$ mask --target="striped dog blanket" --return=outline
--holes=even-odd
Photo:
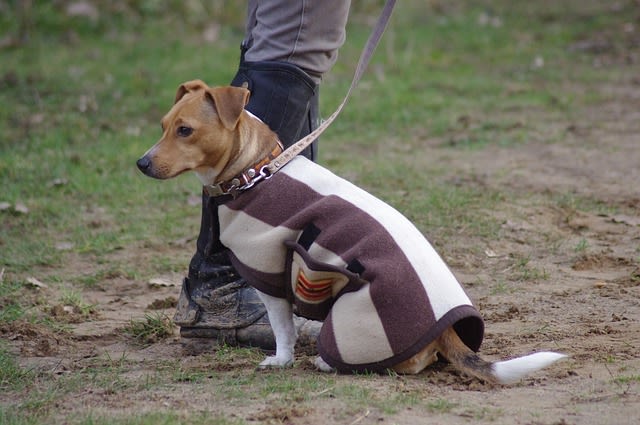
[[[484,325],[480,316],[450,270],[417,228],[399,212],[363,190],[303,157],[297,157],[271,178],[219,206],[220,239],[231,251],[231,261],[241,275],[253,286],[266,294],[291,300],[298,315],[324,321],[318,340],[318,351],[323,360],[340,371],[382,371],[412,357],[452,325],[466,345],[477,352],[482,341]]]

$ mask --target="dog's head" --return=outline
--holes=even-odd
[[[238,124],[249,97],[249,91],[243,88],[233,87],[209,87],[199,79],[181,84],[177,91],[174,105],[161,121],[163,133],[159,141],[137,161],[137,166],[145,175],[160,179],[168,179],[190,170],[195,171],[203,181],[215,179],[230,159],[234,144],[238,138]]]

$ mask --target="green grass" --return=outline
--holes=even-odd
[[[90,316],[96,312],[96,304],[87,304],[84,300],[81,293],[73,290],[68,290],[63,292],[60,301],[63,305],[68,306],[73,308],[74,312],[86,318],[90,317]]]
[[[614,378],[614,382],[621,384],[636,384],[640,383],[640,375],[629,375],[625,376],[619,376]]]
[[[585,238],[581,238],[574,248],[575,253],[582,254],[584,254],[587,250],[589,246],[588,242]]]
[[[24,304],[24,300],[21,302],[23,292],[24,288],[21,282],[18,282],[16,278],[10,280],[6,278],[0,280],[0,306],[2,307],[0,310],[0,323],[7,323],[12,322],[24,316],[26,307]]]
[[[529,262],[531,261],[530,257],[520,257],[515,259],[514,263],[512,266],[515,273],[516,279],[520,281],[535,281],[544,280],[548,279],[548,272],[543,269],[534,266]]]
[[[213,416],[206,412],[187,415],[181,415],[171,412],[152,412],[154,413],[139,414],[121,417],[105,416],[101,416],[94,414],[90,414],[85,417],[81,417],[71,423],[79,425],[180,425],[186,423],[194,425],[239,425],[246,424],[245,420],[237,419],[232,419]]]
[[[446,399],[442,398],[438,398],[428,402],[427,406],[429,410],[435,413],[440,413],[447,412],[453,409],[456,405],[456,404]]]
[[[0,345],[0,390],[5,391],[13,391],[23,389],[28,381],[33,378],[33,372],[19,366],[16,360],[12,354],[10,354],[5,345],[4,340]]]
[[[141,344],[151,344],[172,336],[174,331],[174,326],[172,321],[165,313],[153,313],[149,314],[145,314],[144,319],[131,319],[128,325],[124,327],[123,332]]]
[[[271,408],[285,410],[298,405],[300,409],[327,401],[339,400],[346,408],[346,412],[358,412],[374,409],[391,416],[404,408],[424,408],[433,413],[446,413],[456,405],[426,396],[422,385],[408,387],[402,391],[390,393],[380,386],[380,381],[388,378],[375,375],[357,375],[353,378],[313,372],[293,373],[289,370],[256,371],[248,367],[226,372],[213,370],[217,356],[210,357],[211,365],[206,362],[189,365],[182,358],[147,364],[145,360],[130,360],[126,355],[116,358],[105,356],[89,360],[82,368],[57,376],[53,371],[26,371],[17,367],[11,357],[5,362],[4,352],[0,352],[2,364],[12,364],[11,379],[3,381],[2,389],[13,395],[25,388],[17,382],[29,382],[28,394],[15,406],[0,405],[0,417],[4,423],[59,423],[52,416],[58,406],[68,404],[75,394],[91,392],[107,400],[120,400],[123,393],[133,397],[142,391],[151,395],[165,392],[204,391],[232,411],[234,406],[242,406],[252,400],[266,401]],[[186,414],[163,409],[159,412],[139,414],[112,413],[106,417],[99,408],[75,410],[73,415],[65,417],[65,423],[79,424],[92,423],[144,424],[149,423],[213,423],[227,424],[244,423],[242,419],[218,413],[214,405],[203,405],[203,411]],[[221,356],[242,361],[259,361],[256,350],[226,348]],[[147,370],[144,375],[137,374],[136,370]],[[201,422],[206,414],[211,422]]]
[[[157,244],[195,234],[198,224],[198,206],[188,206],[186,198],[200,194],[196,179],[189,175],[167,182],[154,182],[138,174],[134,162],[159,136],[159,119],[169,106],[178,83],[197,77],[214,84],[226,84],[236,67],[242,17],[239,6],[197,8],[172,2],[128,2],[126,11],[106,6],[97,22],[68,17],[49,5],[35,5],[32,30],[28,44],[4,51],[0,98],[1,138],[0,179],[3,189],[0,201],[27,204],[30,213],[21,215],[2,212],[1,261],[9,273],[21,273],[38,266],[61,267],[68,253],[54,249],[58,242],[72,242],[72,253],[99,259],[122,249]],[[414,134],[441,139],[454,149],[480,149],[488,144],[514,145],[529,140],[536,132],[522,116],[531,111],[565,116],[587,94],[564,89],[569,81],[599,82],[605,75],[591,66],[575,67],[589,59],[577,52],[567,52],[567,45],[579,39],[583,31],[604,27],[615,17],[583,8],[579,17],[566,13],[567,6],[551,6],[543,12],[524,3],[497,2],[489,8],[461,1],[441,10],[423,7],[411,2],[397,11],[365,79],[341,117],[323,138],[321,152],[326,152],[328,164],[338,172],[352,173],[354,156],[365,165],[355,180],[395,204],[394,191],[425,194],[400,201],[398,206],[425,229],[451,228],[450,216],[476,224],[479,210],[477,201],[491,204],[496,201],[473,188],[463,190],[438,180],[441,170],[419,170],[421,179],[409,179],[401,156],[391,165],[384,156],[370,156],[360,150],[382,149],[381,140],[412,138],[411,151],[416,156],[429,154]],[[356,16],[376,9],[375,4],[354,7],[348,42],[341,52],[341,58],[322,88],[322,108],[327,114],[338,103],[353,70],[354,60],[369,30]],[[222,25],[217,42],[210,46],[199,37],[207,22],[222,18],[232,25]],[[488,11],[500,18],[500,26],[479,24],[479,16]],[[17,31],[18,21],[5,14],[1,20],[8,34]],[[530,64],[540,55],[546,65],[537,69]],[[167,11],[177,7],[184,12],[179,20]],[[455,217],[462,211],[471,211],[468,217]],[[471,230],[483,232],[488,223]],[[348,154],[335,160],[334,152]]]

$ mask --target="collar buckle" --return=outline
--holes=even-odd
[[[227,195],[231,195],[234,199],[242,192],[249,189],[262,180],[268,180],[274,175],[268,168],[270,161],[277,157],[283,150],[279,140],[277,145],[274,149],[267,157],[260,161],[252,167],[245,170],[230,180],[203,186],[205,193],[211,197],[218,197]]]

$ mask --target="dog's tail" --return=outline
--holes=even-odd
[[[440,338],[439,351],[446,359],[459,369],[484,381],[501,384],[512,384],[517,382],[522,378],[531,373],[546,367],[559,360],[568,357],[563,354],[552,352],[540,352],[508,360],[491,363],[483,359],[464,344],[452,328],[448,328]]]

